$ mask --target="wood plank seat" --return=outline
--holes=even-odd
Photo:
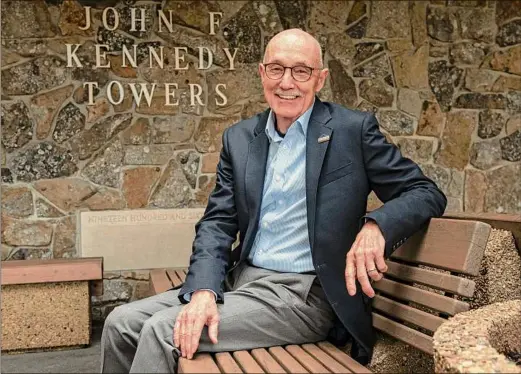
[[[396,250],[387,262],[389,269],[382,281],[373,283],[376,293],[373,302],[373,325],[378,330],[429,354],[433,353],[432,334],[448,317],[469,309],[468,299],[474,295],[475,283],[468,276],[477,276],[491,229],[491,225],[478,221],[440,218],[435,219]],[[198,353],[193,360],[181,359],[179,370],[184,373],[211,372],[265,372],[269,373],[284,372],[294,373],[301,372],[370,372],[328,341],[315,344],[294,345],[219,354]],[[162,292],[183,282],[187,269],[156,269],[151,272],[150,283],[152,293]]]

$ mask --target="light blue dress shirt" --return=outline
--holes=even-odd
[[[306,139],[307,129],[313,106],[299,117],[289,128],[283,138],[276,132],[274,113],[270,111],[265,130],[270,143],[265,177],[258,230],[248,259],[255,266],[282,272],[306,272],[314,270],[308,234],[305,174],[306,176]]]

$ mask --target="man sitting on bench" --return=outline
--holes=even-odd
[[[442,215],[446,205],[446,197],[415,163],[401,155],[397,148],[386,141],[373,114],[348,109],[332,103],[322,102],[315,96],[322,88],[329,71],[323,67],[321,49],[317,40],[303,30],[291,29],[279,33],[270,40],[259,68],[265,96],[271,109],[227,128],[223,135],[215,188],[211,194],[203,217],[197,224],[189,270],[182,288],[117,307],[106,319],[102,340],[102,372],[175,372],[179,356],[191,359],[196,352],[234,351],[289,344],[301,344],[329,339],[338,344],[345,343],[349,337],[353,343],[351,354],[359,363],[367,364],[371,358],[375,337],[371,319],[370,300],[375,294],[370,282],[380,280],[387,267],[384,260],[430,219]],[[366,215],[367,196],[373,190],[385,204]],[[239,232],[241,244],[230,252]]]

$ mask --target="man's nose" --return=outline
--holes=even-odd
[[[292,88],[294,85],[294,80],[292,76],[291,69],[292,68],[286,67],[280,83],[281,88],[287,89],[288,88]]]

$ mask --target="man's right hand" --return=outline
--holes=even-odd
[[[210,339],[215,345],[218,342],[217,337],[218,333],[219,315],[214,295],[211,291],[201,290],[193,292],[190,303],[185,305],[177,317],[174,327],[174,345],[180,349],[182,357],[191,359],[197,350],[202,331],[205,325],[207,325]]]

